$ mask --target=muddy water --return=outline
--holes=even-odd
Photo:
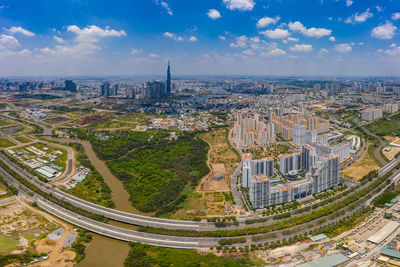
[[[127,242],[120,241],[101,236],[99,235],[93,234],[93,238],[91,242],[87,245],[86,250],[86,256],[81,262],[76,265],[78,267],[116,267],[123,266],[124,261],[127,257],[129,252],[129,246]]]
[[[124,261],[128,255],[129,247],[127,242],[120,241],[94,234],[93,235],[93,239],[87,246],[85,251],[87,256],[76,266],[80,267],[110,267],[108,266],[116,267],[123,266]],[[69,143],[70,142],[77,142],[83,145],[85,153],[94,167],[103,177],[106,184],[112,189],[112,199],[116,205],[116,209],[133,213],[139,213],[131,204],[129,200],[129,194],[125,189],[121,181],[112,174],[104,162],[98,158],[89,142],[79,140],[56,138],[47,138],[53,141]],[[111,221],[110,224],[114,224],[120,226],[119,223]],[[124,224],[123,227],[134,228],[134,226],[129,226]]]
[[[64,138],[47,138],[47,139],[58,142],[66,142],[64,143],[76,142],[82,144],[84,148],[85,153],[88,157],[90,161],[95,168],[103,177],[105,182],[110,188],[112,192],[112,199],[116,205],[116,209],[132,213],[141,213],[136,209],[134,208],[129,200],[129,193],[125,189],[122,182],[118,178],[113,175],[105,163],[105,162],[98,158],[93,149],[91,145],[88,141],[77,140]]]

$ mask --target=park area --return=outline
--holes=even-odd
[[[7,148],[13,146],[17,145],[16,144],[6,137],[0,137],[0,148]]]
[[[370,149],[372,149],[372,143],[367,143],[367,148],[363,155],[356,161],[348,167],[344,169],[341,173],[346,177],[356,181],[360,180],[361,178],[370,172],[374,170],[378,170],[380,168],[369,152]]]
[[[370,130],[372,132],[380,136],[387,136],[400,137],[400,116],[398,113],[397,115],[387,118],[380,119],[375,122],[372,123],[367,126]]]

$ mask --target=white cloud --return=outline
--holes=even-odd
[[[236,10],[243,11],[250,11],[254,8],[255,4],[256,3],[252,0],[223,0],[223,2],[228,9],[233,10],[238,9]]]
[[[140,53],[142,51],[140,50],[139,50],[132,48],[130,52],[131,55],[136,55]]]
[[[158,0],[157,0],[154,2],[158,5],[162,6],[171,17],[173,14],[172,10],[167,2]]]
[[[294,22],[289,22],[288,26],[290,30],[294,31],[298,31],[302,33],[306,31],[306,27],[300,22],[298,21]]]
[[[231,43],[230,46],[235,48],[240,47],[242,48],[247,47],[247,43],[246,43],[248,39],[247,36],[243,35],[239,37],[236,37],[236,41],[235,43]]]
[[[334,42],[336,41],[336,38],[334,36],[330,36],[329,39],[329,41]]]
[[[268,30],[260,32],[262,34],[268,37],[268,38],[275,39],[281,39],[286,38],[290,36],[290,34],[287,30],[283,29],[280,29],[278,28],[274,30]]]
[[[177,36],[176,34],[168,32],[165,32],[163,35],[163,36],[171,39],[177,41],[183,41],[183,38],[181,36]]]
[[[302,44],[295,44],[294,46],[290,47],[290,51],[291,50],[295,52],[311,52],[313,49],[312,45]]]
[[[198,38],[194,36],[190,36],[188,40],[190,42],[195,42],[199,39]]]
[[[345,23],[349,24],[352,23],[362,23],[366,21],[369,18],[373,17],[373,14],[371,13],[369,7],[367,10],[361,13],[356,13],[353,15],[349,17],[345,20]]]
[[[48,54],[62,56],[60,55],[68,56],[76,58],[80,58],[84,56],[92,54],[101,49],[101,47],[97,45],[101,38],[110,37],[117,37],[126,36],[126,32],[122,30],[118,31],[107,27],[103,29],[99,27],[94,25],[88,26],[82,29],[75,25],[71,25],[67,27],[67,31],[74,33],[77,36],[72,40],[72,44],[68,45],[62,45],[58,44],[53,48],[46,47],[39,50],[43,53]]]
[[[214,20],[220,18],[221,16],[219,11],[215,9],[210,9],[207,14],[209,18],[213,19]]]
[[[297,21],[295,22],[290,22],[288,25],[289,29],[292,31],[297,31],[308,37],[314,37],[319,38],[325,36],[329,36],[332,32],[331,30],[323,28],[316,28],[314,27],[307,29],[301,22]]]
[[[376,6],[377,12],[382,12],[383,10],[383,8],[379,6]]]
[[[264,17],[259,20],[258,20],[257,24],[257,28],[262,28],[266,27],[271,24],[276,24],[280,19],[280,17],[278,16],[274,18],[268,17]]]
[[[353,3],[353,1],[351,0],[346,0],[346,6],[348,7],[352,5]]]
[[[36,35],[34,33],[19,26],[18,27],[14,26],[12,27],[8,29],[7,28],[7,32],[12,33],[10,34],[14,34],[18,33],[31,37]]]
[[[154,53],[150,53],[149,56],[151,58],[159,58],[159,55]]]
[[[219,35],[218,38],[222,40],[226,40],[226,37],[225,36]]]
[[[78,36],[76,37],[77,41],[86,42],[97,42],[99,38],[106,37],[117,37],[126,36],[126,32],[123,30],[118,31],[113,29],[108,29],[107,27],[103,29],[95,25],[88,26],[82,29],[75,25],[71,25],[67,27],[67,31],[75,33]]]
[[[242,53],[248,56],[254,55],[254,54],[253,50],[249,49],[245,50],[242,52]]]
[[[397,13],[393,13],[392,16],[392,20],[399,20],[400,18],[400,12],[395,12]]]
[[[314,27],[307,29],[303,34],[306,36],[311,37],[315,37],[319,38],[324,36],[328,36],[330,35],[332,31],[324,28],[315,28]]]
[[[15,47],[20,46],[20,44],[18,40],[15,37],[7,35],[2,34],[1,36],[0,34],[0,48],[11,47]]]
[[[286,52],[284,50],[278,48],[262,53],[261,56],[272,57],[281,56],[286,54]]]
[[[336,50],[340,52],[348,52],[352,51],[352,46],[350,44],[344,43],[343,44],[339,44],[335,46]]]
[[[299,40],[299,38],[290,37],[285,40],[283,40],[284,43],[293,42],[298,42]]]
[[[59,37],[55,35],[54,34],[53,38],[55,41],[61,44],[61,43],[65,43],[65,40],[60,37]]]
[[[319,50],[318,55],[320,57],[322,57],[326,54],[330,52],[327,50],[327,49],[323,48]]]
[[[372,30],[371,35],[372,36],[376,38],[383,39],[392,39],[397,29],[396,25],[395,27],[391,22],[386,22],[386,24],[379,26],[376,27]]]
[[[385,49],[387,50],[381,49],[380,48],[377,52],[377,54],[383,54],[381,53],[391,56],[399,56],[400,54],[400,46],[398,46],[394,43],[390,45],[390,49]]]

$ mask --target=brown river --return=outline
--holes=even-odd
[[[95,234],[93,234],[93,238],[86,248],[86,257],[81,262],[76,265],[79,267],[103,267],[113,266],[111,267],[123,266],[123,263],[127,256],[129,251],[129,247],[127,242],[120,241],[112,239]],[[85,153],[96,170],[103,176],[105,183],[109,186],[112,191],[112,199],[116,205],[116,209],[132,213],[140,213],[131,204],[129,200],[129,194],[123,186],[122,182],[111,173],[104,161],[98,158],[91,145],[88,141],[77,140],[64,138],[53,138],[47,137],[48,140],[63,143],[77,142],[83,145]],[[113,222],[110,224],[119,224]],[[124,227],[130,228],[128,225]]]

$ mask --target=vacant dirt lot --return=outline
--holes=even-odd
[[[209,174],[204,177],[197,188],[197,192],[226,192],[230,190],[229,186],[230,178],[238,160],[237,156],[233,149],[231,148],[226,136],[227,132],[227,129],[218,129],[218,130],[204,134],[203,138],[210,146],[208,161],[208,164],[211,170]],[[218,175],[224,175],[224,179],[212,179]]]
[[[73,121],[73,123],[84,126],[85,125],[91,125],[103,122],[109,120],[111,117],[112,116],[108,114],[106,115],[90,115]]]
[[[367,143],[367,148],[363,155],[355,162],[351,165],[342,171],[342,175],[343,175],[356,181],[357,181],[367,174],[371,171],[379,169],[379,167],[374,160],[368,153],[368,149],[371,145],[371,143]]]

